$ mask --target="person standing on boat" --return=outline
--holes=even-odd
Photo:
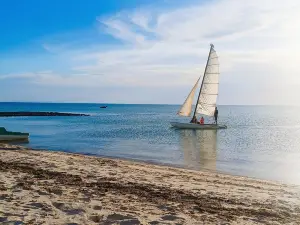
[[[218,114],[218,110],[216,106],[215,108],[214,115],[215,122],[217,125]]]

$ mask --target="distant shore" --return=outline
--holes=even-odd
[[[0,117],[12,117],[29,116],[89,116],[88,114],[84,114],[70,113],[52,112],[34,112],[28,111],[26,112],[20,111],[18,112],[0,112]]]
[[[0,144],[0,223],[12,221],[33,224],[100,224],[149,224],[269,224],[298,224],[300,220],[300,187],[287,185],[273,182],[208,172],[200,172],[136,162],[59,152],[30,150],[24,147],[5,144]]]

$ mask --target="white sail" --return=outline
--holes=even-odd
[[[199,114],[207,115],[209,116],[213,116],[217,101],[218,92],[219,80],[219,64],[218,57],[215,50],[214,51],[213,46],[212,46],[208,60],[206,69],[203,78],[201,91],[199,95],[199,98],[196,111]]]
[[[181,116],[186,116],[186,117],[190,116],[192,109],[192,105],[195,94],[200,78],[199,78],[189,94],[184,103],[180,109],[177,114]]]

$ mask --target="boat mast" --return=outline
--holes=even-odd
[[[208,64],[209,59],[211,52],[214,47],[214,45],[212,44],[210,44],[210,49],[206,65],[202,81],[199,93],[197,100],[197,101],[194,112],[193,117],[195,116],[197,108],[197,104],[198,105],[201,92],[203,85],[203,83],[205,76]]]

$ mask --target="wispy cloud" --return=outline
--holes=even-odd
[[[293,22],[299,17],[296,9],[300,9],[300,4],[296,1],[287,0],[283,5],[281,1],[259,1],[243,2],[235,0],[224,0],[167,11],[159,12],[153,9],[146,11],[142,9],[120,13],[104,19],[98,19],[101,25],[107,26],[111,35],[115,38],[125,42],[125,47],[103,52],[93,52],[79,56],[96,60],[92,65],[75,68],[82,72],[98,74],[117,74],[121,77],[132,76],[157,84],[161,82],[163,77],[167,77],[173,81],[172,77],[178,77],[182,81],[195,79],[203,70],[209,43],[213,42],[221,58],[221,70],[225,75],[231,73],[240,76],[241,72],[236,70],[236,65],[245,64],[245,68],[250,66],[259,67],[270,67],[270,73],[278,71],[278,67],[282,68],[286,67],[291,68],[287,63],[291,63],[285,57],[290,55],[291,41],[299,48],[295,36],[299,36],[300,25]],[[160,74],[161,79],[150,79],[155,74]],[[278,55],[283,56],[278,64]],[[184,71],[188,71],[187,75],[183,75]],[[247,69],[242,74],[247,74]],[[267,76],[265,73],[260,75]]]
[[[19,73],[15,74],[5,74],[0,76],[0,80],[3,79],[13,79],[18,78],[16,79],[31,78],[35,78],[35,74],[33,73],[22,73],[18,74]]]

